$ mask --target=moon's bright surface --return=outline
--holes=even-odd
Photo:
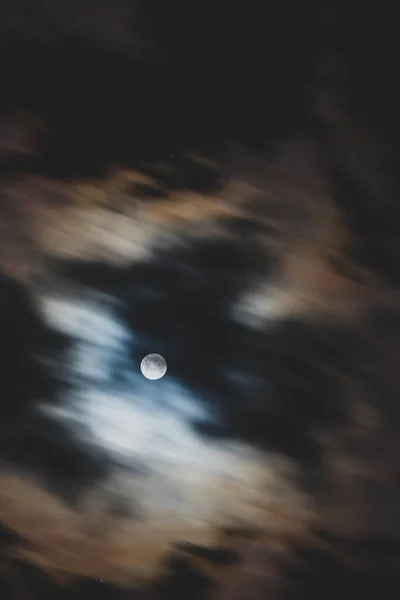
[[[145,356],[141,362],[140,367],[142,374],[148,379],[152,380],[156,380],[162,378],[165,374],[167,370],[167,364],[164,358],[160,355],[156,353],[152,353]]]

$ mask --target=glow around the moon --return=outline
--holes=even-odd
[[[148,379],[152,380],[156,380],[162,378],[165,374],[167,370],[167,364],[164,358],[160,354],[152,353],[145,356],[141,362],[140,367],[142,374]]]

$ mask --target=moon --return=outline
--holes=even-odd
[[[164,358],[160,354],[152,353],[145,356],[142,360],[140,366],[141,371],[144,376],[148,379],[152,380],[156,380],[162,378],[165,374],[167,370],[167,364]]]

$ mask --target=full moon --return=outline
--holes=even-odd
[[[141,362],[140,367],[142,374],[148,379],[152,380],[156,380],[162,378],[165,374],[167,370],[167,364],[164,358],[160,354],[152,353],[145,356]]]

